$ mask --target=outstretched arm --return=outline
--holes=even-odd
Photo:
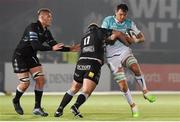
[[[69,46],[65,46],[63,45],[61,49],[55,50],[57,51],[68,52],[72,51],[70,52],[78,52],[80,49],[80,44],[76,44]]]

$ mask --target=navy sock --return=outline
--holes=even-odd
[[[86,96],[84,94],[80,94],[77,99],[74,105],[78,108],[86,101]]]
[[[21,91],[16,90],[16,94],[13,100],[13,102],[17,103],[17,101],[18,103],[20,99],[24,92],[19,92]]]
[[[66,106],[72,99],[74,97],[66,92],[60,104],[59,109],[64,109],[65,106],[66,108]]]
[[[33,108],[41,108],[41,102],[43,91],[34,90],[35,94],[35,107]]]

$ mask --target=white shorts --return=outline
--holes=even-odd
[[[128,57],[133,56],[134,58],[134,56],[131,49],[127,49],[125,50],[124,50],[116,54],[111,57],[107,57],[107,61],[109,65],[112,72],[115,73],[117,72],[119,67],[123,67],[122,66],[124,62]]]

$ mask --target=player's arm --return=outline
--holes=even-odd
[[[101,28],[105,28],[108,29],[109,27],[109,17],[106,17],[102,22]]]
[[[131,29],[135,32],[135,35],[131,37],[133,38],[135,43],[140,43],[145,41],[145,37],[143,33],[137,28],[136,24],[132,21]]]
[[[70,51],[79,51],[80,47],[79,44],[77,44],[69,46],[64,46],[64,44],[62,43],[57,43],[54,39],[50,31],[47,31],[48,35],[48,37],[47,41],[46,41],[49,46],[52,47],[52,50],[55,51],[69,52]]]
[[[109,38],[111,38],[111,40],[118,40],[122,42],[123,43],[128,46],[132,44],[133,40],[132,42],[132,38],[128,37],[127,35],[122,32],[114,30],[113,29],[112,34]]]
[[[35,24],[31,24],[27,29],[27,34],[28,40],[29,40],[31,45],[34,50],[45,51],[49,51],[53,49],[49,46],[46,46],[42,44],[39,40],[38,31],[36,28],[37,28]]]
[[[68,52],[72,51],[70,52],[78,52],[80,49],[80,44],[77,44],[69,46],[64,46],[64,44],[60,43],[58,43],[53,46],[52,47],[53,50],[56,51]]]
[[[52,50],[55,51],[67,52],[71,52],[69,51],[74,52],[78,52],[80,49],[80,44],[77,44],[69,46],[64,46],[64,44],[62,43],[59,43],[55,44],[53,47],[52,45]]]
[[[80,44],[73,44],[75,45],[67,46],[63,46],[62,49],[57,50],[57,51],[70,52],[68,51],[74,52],[78,52],[80,49]]]
[[[143,33],[141,31],[136,37],[137,43],[140,43],[145,41],[145,38]]]
[[[144,42],[145,39],[143,33],[140,32],[138,35],[133,34],[131,35],[127,35],[127,37],[126,37],[128,42],[132,44],[133,43],[139,43]]]
[[[130,38],[125,34],[122,32],[110,29],[101,28],[102,32],[105,33],[106,37],[105,35],[105,42],[106,44],[110,44],[111,45],[115,43],[116,40],[117,42],[117,40],[122,42],[123,43],[128,46],[131,44],[129,41],[131,38]]]

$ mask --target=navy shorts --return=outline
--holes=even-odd
[[[29,69],[39,66],[41,66],[40,62],[39,61],[39,60],[36,55],[32,56],[23,56],[18,53],[15,52],[13,56],[12,63],[13,68],[15,73],[21,73],[29,71]]]
[[[97,84],[98,84],[101,72],[101,66],[102,66],[99,62],[95,60],[86,59],[82,59],[78,61],[75,69],[74,76],[74,80],[78,82],[79,83],[83,83],[83,79],[85,78],[89,79],[93,81]]]

